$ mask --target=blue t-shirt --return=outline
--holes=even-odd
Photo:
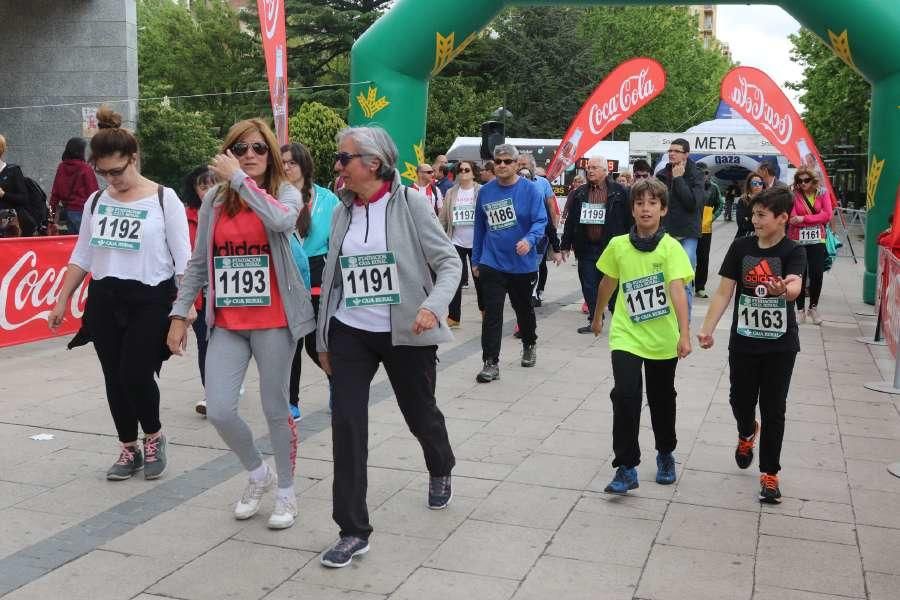
[[[311,216],[311,224],[308,232],[303,242],[303,248],[307,256],[313,257],[327,254],[333,212],[339,201],[336,195],[326,188],[314,184],[315,199]]]
[[[496,178],[480,188],[476,204],[472,265],[484,265],[504,273],[535,273],[538,259],[536,249],[538,242],[544,235],[548,219],[544,201],[537,186],[527,179],[519,177],[513,185],[503,187]],[[516,252],[516,244],[524,238],[530,245],[530,251],[521,257]]]
[[[538,188],[540,192],[543,199],[550,197],[555,197],[555,194],[550,183],[546,178],[541,176],[537,176],[533,182]]]

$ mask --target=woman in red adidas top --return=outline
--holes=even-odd
[[[172,310],[168,344],[173,353],[181,354],[186,342],[187,315],[198,292],[207,284],[206,317],[210,332],[206,368],[207,417],[249,473],[249,484],[233,511],[237,519],[248,519],[258,512],[262,496],[276,485],[276,477],[254,444],[252,431],[238,413],[239,391],[252,355],[259,371],[260,396],[274,453],[278,489],[268,527],[278,529],[292,526],[298,511],[292,484],[297,445],[296,429],[290,416],[287,396],[288,376],[297,341],[316,327],[310,297],[291,254],[289,238],[299,214],[300,194],[286,179],[277,141],[267,124],[257,118],[236,123],[228,132],[221,153],[213,159],[210,168],[222,183],[208,192],[200,210],[195,249]]]
[[[825,228],[832,218],[834,204],[827,190],[820,188],[818,175],[812,170],[802,166],[795,172],[793,189],[794,199],[793,208],[789,220],[788,237],[804,246],[806,250],[807,268],[804,273],[800,294],[796,301],[798,323],[805,323],[808,317],[813,324],[820,325],[822,320],[818,312],[818,304],[822,288],[827,253],[825,244],[826,234]],[[805,311],[806,303],[807,285],[809,290],[809,310]]]

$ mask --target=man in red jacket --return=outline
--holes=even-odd
[[[62,161],[58,167],[51,192],[50,203],[50,208],[53,214],[58,216],[66,225],[69,234],[77,235],[79,232],[84,205],[89,196],[99,189],[96,177],[91,167],[85,162],[85,153],[86,143],[83,138],[74,137],[68,141],[62,156]]]

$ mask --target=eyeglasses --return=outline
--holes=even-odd
[[[342,167],[346,167],[354,158],[358,158],[366,155],[365,154],[359,153],[352,154],[345,152],[338,152],[334,154],[334,161],[340,163]]]
[[[649,178],[651,174],[647,173],[639,172],[635,172],[634,174],[634,178],[636,179],[640,179]]]
[[[755,180],[750,182],[750,186],[753,187],[763,187],[763,185],[764,185],[762,181]]]
[[[299,166],[297,162],[293,160],[284,160],[283,163],[285,168],[290,168],[297,167]]]
[[[495,159],[494,161],[495,165],[501,164],[506,165],[511,165],[517,163],[516,159]]]
[[[685,153],[685,151],[681,149],[675,148],[669,148],[667,152],[670,153]]]
[[[269,151],[267,144],[260,142],[246,143],[248,142],[237,142],[230,147],[231,152],[238,157],[243,157],[251,148],[257,156],[265,156]]]
[[[431,170],[426,170],[428,171],[426,171],[424,170],[419,172],[423,174],[433,175],[435,171]]]
[[[118,177],[124,174],[128,167],[132,163],[132,159],[128,158],[130,159],[121,167],[113,169],[105,170],[94,167],[94,172],[102,177]]]
[[[473,171],[470,168],[466,167],[464,168],[459,168],[458,171],[460,173],[469,173]]]
[[[804,177],[806,178],[798,178],[797,182],[798,181],[801,184],[805,184],[809,183],[813,181],[813,179],[809,177]]]

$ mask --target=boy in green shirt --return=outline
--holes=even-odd
[[[604,491],[621,495],[639,486],[636,467],[641,460],[638,438],[642,400],[642,365],[646,376],[648,401],[657,452],[657,483],[666,485],[674,483],[676,475],[673,451],[676,447],[674,378],[678,359],[686,357],[691,351],[687,297],[685,287],[693,278],[693,270],[687,255],[678,241],[666,234],[660,223],[667,210],[667,188],[655,179],[643,179],[631,188],[630,202],[635,224],[630,234],[614,237],[597,262],[597,267],[605,275],[598,288],[597,307],[592,325],[594,335],[600,335],[603,325],[603,310],[615,290],[619,288],[609,339],[614,380],[614,387],[610,395],[613,406],[613,441],[615,476]]]

